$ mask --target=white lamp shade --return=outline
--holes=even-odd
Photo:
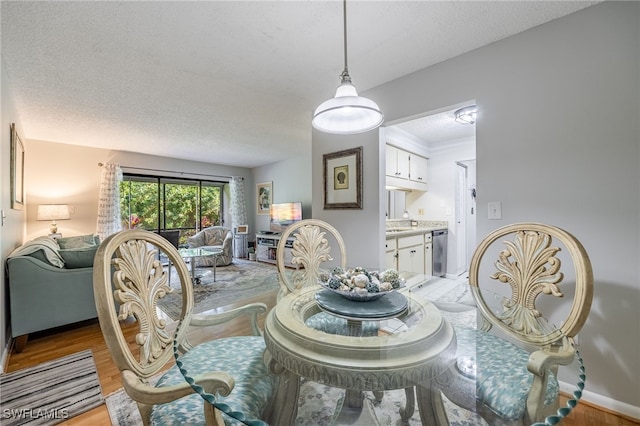
[[[377,104],[373,101],[364,97],[358,96],[355,88],[350,82],[345,82],[338,87],[335,97],[326,101],[319,105],[314,114],[312,125],[317,129],[324,132],[336,134],[353,134],[360,133],[375,129],[382,124],[384,117]]]
[[[70,219],[69,210],[69,206],[65,204],[46,204],[44,205],[39,205],[37,213],[37,220],[65,220]]]

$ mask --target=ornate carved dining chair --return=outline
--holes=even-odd
[[[192,314],[194,303],[192,285],[187,267],[174,246],[164,238],[154,233],[141,230],[128,230],[111,235],[100,246],[95,257],[94,272],[94,295],[101,328],[109,351],[121,373],[123,386],[128,396],[136,402],[144,424],[217,424],[234,423],[234,419],[260,419],[263,408],[275,386],[275,379],[269,375],[263,360],[265,345],[257,323],[258,316],[266,312],[265,304],[255,303],[216,314]],[[158,250],[162,251],[176,267],[182,295],[182,308],[179,327],[162,314],[157,305],[157,301],[173,291],[167,281],[167,275],[157,257]],[[194,346],[188,340],[195,326],[219,325],[241,316],[246,316],[253,336],[235,336],[210,340],[211,331],[198,333],[198,337],[205,342]],[[188,366],[190,376],[196,381],[190,385],[176,365],[169,368],[160,378],[155,386],[149,381],[170,366],[173,356],[184,366]],[[196,391],[216,395],[214,404],[205,401]],[[137,333],[131,338],[130,327],[137,328]],[[257,420],[251,424],[262,424]]]
[[[338,231],[331,225],[323,221],[315,219],[306,219],[289,226],[281,235],[277,249],[277,265],[281,284],[278,299],[288,294],[310,286],[318,286],[320,274],[324,272],[330,272],[330,268],[338,266],[346,269],[346,250],[344,242]],[[337,258],[332,258],[331,243],[338,247],[338,251],[333,253]],[[297,268],[287,268],[286,264],[295,265]]]
[[[290,293],[313,287],[320,289],[319,280],[321,274],[329,273],[333,268],[338,267],[345,269],[347,265],[345,244],[339,232],[329,223],[315,219],[305,219],[290,226],[282,233],[278,244],[276,257],[278,270],[280,278],[280,289],[278,295],[278,300]],[[348,334],[350,329],[347,325],[347,320],[325,313],[321,312],[306,319],[306,325],[315,329],[336,334]],[[365,320],[362,324],[362,332],[368,334],[377,333],[379,327],[377,322]],[[286,267],[287,264],[296,266],[296,268]],[[332,246],[338,249],[332,253]]]
[[[469,282],[482,325],[478,330],[454,325],[458,346],[454,367],[436,381],[442,393],[434,392],[437,406],[442,406],[442,394],[454,403],[476,412],[491,424],[530,424],[547,420],[553,424],[567,414],[580,397],[585,377],[581,367],[576,373],[577,390],[567,407],[558,410],[558,366],[570,364],[577,358],[581,361],[575,347],[575,338],[587,319],[593,297],[593,276],[589,257],[581,244],[574,236],[555,226],[533,223],[519,223],[500,228],[485,237],[475,251],[470,264]],[[573,269],[561,267],[567,262],[573,264]],[[446,419],[441,419],[442,423],[448,424]]]
[[[333,226],[326,222],[315,219],[305,219],[290,226],[281,234],[276,253],[277,266],[280,279],[280,287],[277,298],[279,300],[291,293],[296,293],[312,288],[321,289],[319,281],[321,275],[330,273],[334,267],[347,268],[346,247],[341,235]],[[350,327],[347,320],[324,312],[318,312],[306,319],[305,323],[308,327],[331,334],[344,335],[351,335],[354,329]],[[375,321],[363,321],[358,329],[358,334],[365,336],[374,336],[378,334],[379,324]],[[359,404],[360,394],[348,390],[345,399],[348,404]],[[375,391],[374,395],[379,402],[383,398],[383,392]],[[332,254],[332,246],[337,246],[338,250]]]

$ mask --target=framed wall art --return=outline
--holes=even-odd
[[[19,135],[16,130],[15,123],[12,123],[10,127],[10,139],[11,143],[10,168],[11,198],[11,209],[23,210],[25,193],[24,188],[24,161],[25,153],[24,146]]]
[[[362,209],[362,147],[355,148],[328,154],[324,154],[323,159],[324,195],[324,209]]]
[[[256,194],[257,196],[257,215],[264,215],[269,214],[270,210],[270,205],[272,204],[273,196],[273,187],[272,182],[266,182],[257,184]]]

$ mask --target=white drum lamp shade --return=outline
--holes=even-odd
[[[57,233],[57,220],[66,220],[70,219],[69,210],[69,206],[66,204],[44,204],[38,206],[37,216],[37,220],[42,221],[52,221],[50,230],[52,234]]]

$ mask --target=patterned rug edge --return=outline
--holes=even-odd
[[[0,424],[4,426],[25,425],[54,425],[67,420],[102,405],[104,401],[92,350],[88,349],[77,353],[69,355],[35,366],[4,374],[0,376],[0,403],[3,409]]]

